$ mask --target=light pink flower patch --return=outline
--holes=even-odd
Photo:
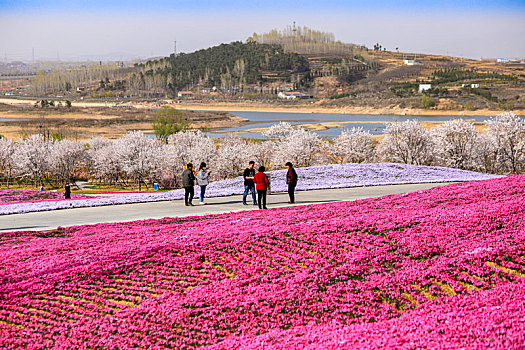
[[[14,232],[0,235],[0,344],[5,347],[58,348],[190,348],[201,346],[220,349],[243,348],[259,349],[344,348],[481,348],[519,349],[525,347],[525,189],[525,176],[511,176],[505,178],[449,185],[419,192],[365,200],[186,218],[176,218],[74,227],[46,232]]]
[[[0,205],[16,204],[21,203],[32,203],[54,201],[60,200],[64,200],[64,193],[53,191],[42,191],[36,190],[18,189],[13,190],[0,190]],[[87,199],[91,197],[80,194],[71,193],[71,199]]]

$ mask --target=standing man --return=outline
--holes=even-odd
[[[248,168],[246,168],[243,174],[244,180],[243,205],[247,205],[247,202],[246,202],[248,191],[251,191],[251,193],[253,201],[253,205],[257,205],[257,203],[255,193],[255,184],[254,182],[255,170],[254,168],[255,162],[250,160]]]
[[[193,171],[193,167],[192,163],[188,163],[187,166],[182,175],[182,184],[185,190],[185,205],[188,206],[193,206],[192,202],[194,195],[194,185],[195,177]]]
[[[71,191],[70,184],[68,183],[66,183],[65,187],[64,198],[67,199],[71,199]]]
[[[286,177],[286,182],[288,186],[288,191],[289,197],[290,199],[288,203],[292,204],[295,203],[295,196],[294,192],[297,184],[298,178],[297,174],[291,162],[287,162],[285,165],[288,169]]]

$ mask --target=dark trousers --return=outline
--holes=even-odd
[[[186,205],[191,204],[192,201],[194,196],[194,188],[193,186],[191,187],[184,187],[185,191],[185,203]]]
[[[266,200],[267,190],[257,190],[258,196],[258,204],[260,209],[266,208]]]
[[[293,184],[288,184],[288,192],[291,204],[295,202],[295,195],[294,193],[296,185],[295,183]]]

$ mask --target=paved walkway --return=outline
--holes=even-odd
[[[132,204],[85,208],[80,208],[7,215],[0,216],[0,232],[20,231],[27,230],[35,231],[55,229],[59,226],[63,227],[110,222],[121,222],[146,219],[155,219],[167,217],[179,217],[225,213],[258,209],[255,205],[242,206],[242,196],[238,196],[210,198],[206,200],[208,205],[188,207],[184,206],[183,200]],[[380,186],[306,191],[296,192],[296,205],[304,205],[320,203],[355,200],[427,189],[447,183],[419,184]],[[267,200],[268,208],[285,207],[289,206],[287,193],[275,193],[268,196]],[[193,203],[199,203],[197,198]]]

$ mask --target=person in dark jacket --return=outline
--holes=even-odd
[[[247,205],[246,199],[247,199],[248,192],[250,191],[252,196],[253,201],[253,205],[257,204],[256,200],[255,191],[255,184],[254,182],[255,170],[254,168],[255,162],[250,160],[248,168],[245,169],[243,174],[244,182],[243,205]]]
[[[187,166],[182,175],[182,184],[185,190],[185,205],[188,206],[193,206],[192,202],[194,195],[194,190],[195,178],[193,170],[193,166],[192,163],[188,163]]]
[[[254,182],[255,182],[258,195],[258,199],[259,209],[267,209],[266,204],[266,199],[267,191],[269,187],[269,182],[268,178],[264,172],[266,167],[262,166],[258,168],[258,172],[254,177]]]
[[[287,172],[286,179],[286,184],[288,185],[289,203],[291,204],[295,203],[295,196],[294,192],[297,184],[298,178],[297,174],[291,162],[287,162],[285,165],[288,170]]]
[[[64,198],[67,199],[71,199],[71,191],[70,184],[68,183],[66,183],[65,188]]]

